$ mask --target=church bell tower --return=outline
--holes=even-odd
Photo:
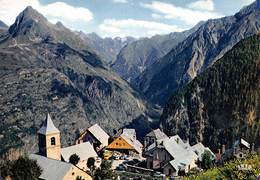
[[[46,157],[58,160],[61,160],[61,152],[60,135],[60,131],[55,127],[51,118],[49,114],[47,114],[45,121],[42,127],[39,129],[38,134],[38,138],[39,154]]]

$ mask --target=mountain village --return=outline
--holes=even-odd
[[[74,145],[67,147],[62,147],[60,133],[59,129],[55,127],[50,115],[48,113],[42,127],[38,131],[38,140],[39,152],[29,155],[29,159],[35,159],[43,171],[39,179],[48,180],[56,180],[61,179],[65,180],[80,179],[88,180],[92,179],[91,175],[94,168],[98,169],[103,161],[112,161],[112,170],[120,174],[131,173],[137,178],[144,176],[154,177],[154,179],[175,179],[185,175],[193,170],[203,171],[202,166],[204,153],[209,153],[211,162],[221,163],[227,159],[232,157],[241,158],[254,151],[254,147],[242,139],[238,140],[232,147],[232,149],[226,150],[224,144],[222,149],[215,153],[201,143],[196,144],[191,146],[188,141],[184,141],[177,135],[169,137],[159,129],[153,130],[145,136],[143,144],[137,139],[135,129],[123,129],[113,136],[109,136],[97,123],[93,125],[80,134]],[[77,156],[78,160],[74,166],[71,162],[72,156]],[[93,165],[88,168],[88,161],[93,158]],[[120,175],[117,177],[120,179]]]
[[[210,0],[164,1],[154,1],[138,0],[136,4],[128,0],[106,0],[82,2],[49,0],[44,3],[39,0],[1,0],[0,21],[0,91],[0,180],[135,180],[165,180],[244,179],[260,180],[260,35],[260,0],[253,0],[242,2],[235,1],[226,6],[223,2]],[[92,33],[76,28],[75,24],[82,26],[89,31],[96,30]],[[129,36],[122,31],[132,31],[139,36]],[[62,22],[56,14],[68,19],[69,23]],[[112,31],[120,37],[107,33],[99,33],[106,30]],[[109,16],[116,12],[115,18]],[[79,11],[81,18],[76,17]],[[22,7],[23,3],[25,8],[21,13]],[[233,4],[239,4],[235,9]],[[14,21],[15,16],[19,10],[18,15]]]

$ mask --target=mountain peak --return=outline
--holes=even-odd
[[[4,28],[8,28],[8,27],[4,22],[0,20],[0,29],[2,28],[6,29]]]
[[[65,28],[65,26],[61,23],[63,22],[58,21],[56,24],[57,27],[60,28]]]
[[[94,32],[91,33],[88,33],[87,36],[91,38],[100,39],[102,38],[97,34]]]
[[[30,6],[26,7],[24,11],[20,13],[20,14],[17,18],[21,17],[19,18],[24,17],[29,18],[37,21],[38,20],[43,20],[47,21],[47,19],[41,14],[36,10],[34,9]]]
[[[15,23],[9,28],[9,32],[12,36],[13,37],[20,35],[27,36],[25,35],[30,34],[36,36],[46,36],[46,35],[50,30],[50,24],[46,18],[36,10],[34,9],[30,6],[28,6],[25,10],[20,13],[16,19]]]

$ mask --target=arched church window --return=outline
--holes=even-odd
[[[55,137],[52,137],[51,140],[51,145],[55,145],[56,144],[55,139]]]

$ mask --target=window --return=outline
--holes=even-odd
[[[173,169],[169,168],[169,172],[168,175],[171,175],[172,174],[172,170]]]
[[[51,145],[55,145],[56,144],[55,139],[55,137],[52,137],[51,140]]]

